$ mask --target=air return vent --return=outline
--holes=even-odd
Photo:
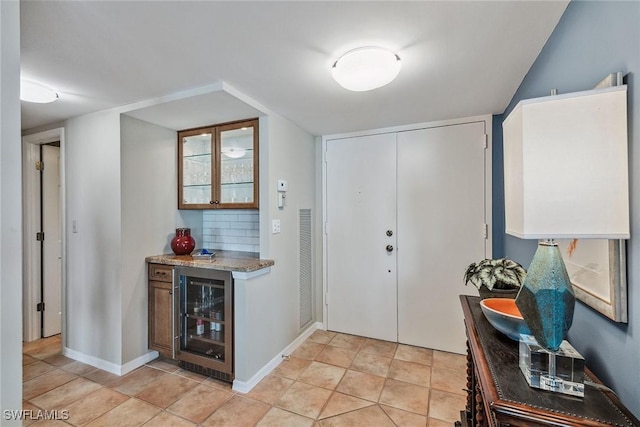
[[[299,209],[299,278],[300,312],[300,327],[301,329],[311,322],[312,318],[312,222],[311,209]]]

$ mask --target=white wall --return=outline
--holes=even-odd
[[[171,253],[170,242],[175,233],[177,198],[177,148],[175,131],[122,115],[120,128],[121,138],[120,150],[121,184],[122,249],[120,254],[122,267],[121,284],[121,303],[122,363],[127,363],[148,352],[147,307],[148,303],[147,282],[145,256]]]
[[[298,233],[298,209],[311,208],[315,221],[320,213],[316,206],[316,141],[313,137],[287,120],[274,114],[260,119],[260,209],[261,225],[260,230],[261,258],[273,259],[275,263],[270,273],[247,281],[236,280],[236,379],[247,382],[265,365],[296,339],[301,332],[299,326]],[[285,209],[277,209],[276,179],[286,179],[289,185]],[[271,234],[271,219],[281,219],[281,234]],[[316,253],[321,250],[319,244],[323,240],[318,236],[314,236]]]
[[[118,365],[122,364],[122,316],[121,253],[123,241],[121,236],[120,159],[120,114],[113,111],[104,111],[68,120],[66,124],[66,223],[67,236],[66,333],[64,337],[67,348],[83,355]],[[77,233],[72,232],[72,220],[77,222]]]
[[[20,421],[5,420],[4,410],[18,410],[22,408],[22,372],[21,353],[22,349],[21,306],[22,281],[21,192],[21,150],[19,85],[20,63],[20,28],[19,1],[0,1],[0,190],[0,366],[0,425],[21,425]]]
[[[202,239],[202,213],[198,211],[177,211],[177,191],[176,132],[165,128],[123,115],[118,108],[69,119],[66,123],[66,212],[67,266],[65,351],[72,357],[113,372],[130,369],[125,364],[148,354],[146,256],[171,253],[170,243],[177,227],[191,227],[195,239]],[[73,233],[71,223],[77,222],[77,233]]]

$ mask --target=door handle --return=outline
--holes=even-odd
[[[388,252],[392,252],[394,248],[393,247],[392,245],[387,245],[386,247],[386,251]]]

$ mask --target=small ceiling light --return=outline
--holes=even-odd
[[[332,76],[341,86],[349,90],[356,91],[367,91],[381,87],[393,81],[397,76],[401,67],[401,62],[399,56],[385,49],[377,47],[361,47],[348,52],[335,62],[332,68]]]
[[[40,103],[50,103],[56,101],[58,98],[58,94],[50,88],[34,82],[25,80],[21,80],[20,95],[20,99],[27,102]]]

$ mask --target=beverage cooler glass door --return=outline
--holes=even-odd
[[[231,373],[232,361],[232,335],[230,294],[231,278],[228,272],[213,270],[182,268],[179,271],[180,290],[179,305],[180,331],[180,344],[177,358],[197,365],[227,373]]]

